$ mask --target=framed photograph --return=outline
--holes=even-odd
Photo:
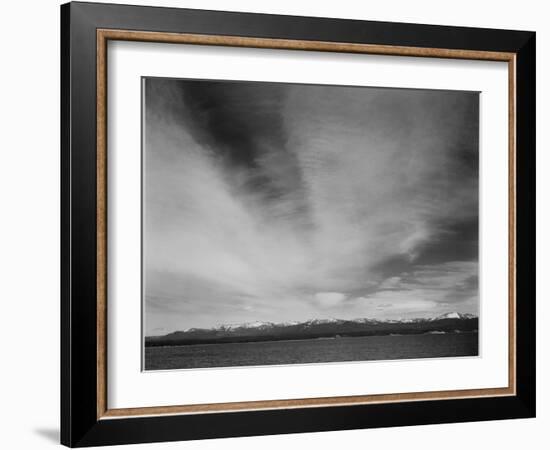
[[[69,2],[61,7],[62,97],[61,163],[62,243],[61,353],[62,357],[61,441],[70,447],[535,417],[535,32]]]

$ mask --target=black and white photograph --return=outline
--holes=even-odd
[[[479,92],[442,90],[144,77],[142,81],[142,234],[143,370],[163,370],[479,356],[478,318],[480,309],[478,280],[479,246]]]

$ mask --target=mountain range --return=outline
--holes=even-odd
[[[164,346],[221,343],[249,342],[302,339],[330,338],[403,334],[436,334],[470,332],[475,332],[478,328],[478,319],[475,315],[451,312],[432,318],[397,319],[386,320],[361,318],[348,320],[340,319],[313,319],[302,322],[295,321],[278,323],[257,321],[235,324],[225,324],[210,328],[192,328],[182,331],[177,331],[161,336],[150,336],[145,338],[145,346]]]

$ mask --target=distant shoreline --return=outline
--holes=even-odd
[[[169,344],[165,345],[147,344],[144,346],[149,348],[156,347],[176,347],[181,346],[181,347],[198,345],[196,346],[203,346],[225,344],[247,344],[271,342],[298,342],[310,340],[312,341],[319,340],[333,340],[343,338],[377,337],[401,337],[410,336],[429,335],[431,336],[455,334],[477,334],[479,330],[476,330],[449,332],[429,332],[419,333],[399,334],[395,333],[385,334],[375,334],[355,335],[351,336],[343,335],[339,337],[320,337],[312,338],[308,337],[288,339],[287,338],[258,340],[234,341],[210,341],[202,343],[197,343]]]

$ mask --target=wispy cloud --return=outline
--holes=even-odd
[[[311,318],[431,314],[443,309],[477,312],[477,94],[465,93],[249,83],[208,82],[149,79],[146,84],[145,174],[144,188],[146,333],[156,328],[177,329],[251,320],[297,320]]]

